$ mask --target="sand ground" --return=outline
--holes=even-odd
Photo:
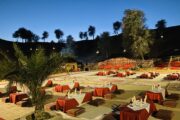
[[[104,104],[98,107],[91,106],[87,104],[83,104],[82,106],[86,109],[86,112],[85,112],[80,115],[76,117],[78,118],[71,117],[59,111],[52,111],[51,113],[55,115],[54,120],[59,119],[70,120],[74,119],[83,120],[98,120],[102,119],[103,115],[108,113],[111,112],[111,105],[114,104],[121,104],[128,103],[133,96],[138,96],[141,92],[146,91],[151,89],[151,85],[154,84],[161,84],[162,88],[169,84],[170,85],[179,85],[180,81],[166,81],[162,79],[169,73],[172,72],[180,72],[178,71],[157,70],[161,73],[160,74],[159,76],[153,79],[137,79],[136,76],[137,76],[144,72],[144,70],[142,70],[137,72],[137,74],[123,78],[121,78],[110,76],[96,76],[97,71],[71,73],[68,76],[66,73],[60,74],[51,75],[47,80],[52,79],[54,84],[62,84],[74,81],[78,81],[80,84],[80,86],[88,87],[92,87],[105,84],[106,83],[112,82],[113,84],[117,84],[118,88],[123,91],[125,92],[118,94],[117,94],[115,98],[111,100],[106,100]],[[32,113],[34,109],[33,107],[25,107],[23,108],[18,106],[11,103],[4,103],[0,101],[0,117],[1,117],[8,120],[12,120],[20,118],[25,118],[23,117]],[[176,101],[178,105],[174,108],[167,107],[157,104],[156,105],[157,109],[169,110],[173,112],[173,115],[172,120],[176,120],[180,119],[180,98]],[[45,90],[48,92],[46,93],[51,93],[54,97],[46,102],[51,102],[57,100],[58,96],[62,95],[61,93],[57,93],[53,91],[53,88],[49,88]],[[173,94],[175,93],[179,95],[180,97],[180,86],[178,87],[173,87],[173,86],[168,89],[169,94]],[[3,89],[6,85],[6,84],[1,82],[0,85],[0,91],[6,91]],[[152,120],[156,118],[150,117],[149,116],[149,120]],[[84,89],[84,91],[89,91],[89,89]],[[47,82],[46,80],[44,84]],[[20,89],[22,88],[17,88]]]

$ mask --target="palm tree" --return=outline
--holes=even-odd
[[[166,28],[166,20],[162,19],[163,20],[159,20],[156,25],[155,25],[157,29],[162,29]]]
[[[94,41],[95,28],[94,26],[89,26],[88,30],[89,36],[92,36]]]
[[[54,32],[56,36],[56,37],[58,40],[59,42],[60,40],[64,34],[62,30],[58,29],[57,28]]]
[[[87,32],[84,32],[83,35],[83,39],[84,37],[87,41],[88,40],[88,36]]]
[[[14,57],[15,55],[15,59],[10,58],[5,54],[1,52],[0,54],[2,57],[2,59],[0,61],[0,79],[5,79],[9,81],[9,85],[13,83],[13,81],[19,82],[18,83],[26,85],[29,89],[32,100],[33,105],[35,105],[35,116],[38,117],[36,113],[42,113],[44,108],[43,105],[44,107],[43,101],[45,97],[41,92],[41,88],[42,84],[51,73],[52,75],[52,72],[58,68],[58,67],[62,62],[62,58],[59,54],[55,53],[48,56],[45,55],[45,51],[41,48],[40,48],[29,56],[24,55],[22,51],[18,48],[16,44],[14,44],[14,48],[15,52]]]
[[[45,39],[48,38],[49,35],[47,31],[44,31],[42,35],[42,39],[44,40],[45,43]]]
[[[17,42],[19,37],[20,39],[20,35],[18,31],[15,31],[12,36],[14,37],[12,38],[17,38]]]
[[[79,38],[81,39],[85,38],[83,36],[83,32],[79,32]]]
[[[119,30],[121,27],[122,23],[118,21],[114,22],[113,25],[114,32],[117,36]]]
[[[35,42],[38,42],[40,38],[38,35],[34,34],[32,39],[34,43]]]

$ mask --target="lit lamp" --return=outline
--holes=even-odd
[[[98,51],[97,49],[96,54],[99,54],[99,50]]]

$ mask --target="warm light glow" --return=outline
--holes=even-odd
[[[99,54],[99,51],[97,49],[96,54]]]

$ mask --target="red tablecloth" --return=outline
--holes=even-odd
[[[147,99],[147,103],[151,104],[150,105],[150,109],[149,114],[151,114],[156,111],[157,111],[155,104],[152,102],[154,101],[148,100]]]
[[[58,100],[56,102],[56,110],[63,110],[61,111],[65,112],[70,109],[72,109],[78,106],[79,105],[77,101],[73,98],[70,99],[66,98],[58,98]]]
[[[11,92],[9,93],[13,93],[17,92],[17,87],[15,86],[11,86],[9,90]]]
[[[117,85],[115,85],[113,84],[111,89],[110,92],[112,92],[112,93],[118,90],[118,89]]]
[[[80,85],[79,86],[79,82],[75,82],[74,84],[74,88],[75,88],[79,89]]]
[[[95,75],[101,76],[105,76],[107,74],[104,72],[99,72]]]
[[[58,92],[62,92],[68,90],[70,90],[70,87],[67,85],[58,85],[56,86],[55,87],[55,91]]]
[[[46,82],[46,87],[52,87],[53,83],[52,80],[48,80],[47,84]]]
[[[148,99],[153,101],[156,100],[160,103],[164,100],[163,99],[162,93],[156,93],[149,91],[147,91],[146,94]]]
[[[148,113],[146,109],[142,109],[142,110],[135,111],[127,107],[120,107],[120,120],[147,120],[149,116],[150,115],[154,112],[157,111],[155,104],[150,100],[146,100],[148,101],[146,102],[150,104],[149,113]]]
[[[126,77],[126,73],[117,73],[116,76],[119,77]]]
[[[0,117],[0,120],[4,120],[4,119]]]
[[[29,96],[27,94],[23,93],[11,93],[9,97],[10,98],[10,102],[13,103],[15,103],[22,100],[23,98],[27,98]]]
[[[121,107],[120,110],[120,120],[147,120],[149,116],[149,114],[146,109],[143,109],[135,111],[127,107]]]
[[[85,96],[82,103],[87,102],[92,100],[92,93],[91,92],[87,92],[85,95]]]
[[[104,97],[105,94],[110,93],[110,89],[108,88],[95,88],[94,91],[93,95],[95,96]]]
[[[144,73],[139,76],[141,78],[151,78],[151,74],[149,73]]]

